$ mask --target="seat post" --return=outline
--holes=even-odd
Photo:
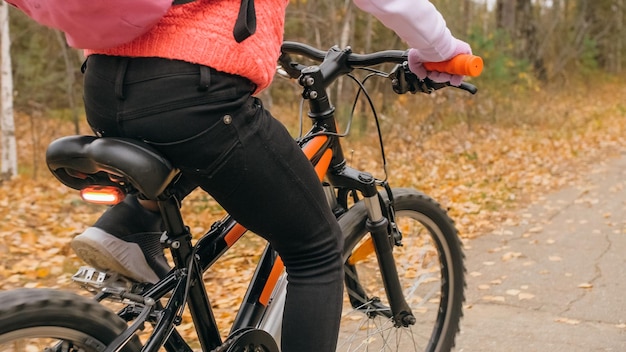
[[[165,236],[160,240],[164,245],[170,248],[176,265],[179,266],[184,267],[188,264],[187,260],[192,251],[191,236],[188,229],[184,224],[178,201],[174,196],[171,196],[166,199],[157,201],[165,228]]]

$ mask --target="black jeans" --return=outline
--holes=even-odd
[[[342,239],[339,227],[327,204],[319,181],[311,165],[281,123],[274,119],[251,94],[255,88],[248,80],[189,63],[156,58],[128,58],[91,55],[86,62],[84,99],[88,122],[98,135],[132,137],[153,145],[183,171],[181,194],[186,195],[195,187],[200,187],[211,195],[242,225],[267,239],[278,252],[286,265],[288,276],[287,300],[284,313],[282,347],[283,352],[334,351],[340,317],[343,285]]]

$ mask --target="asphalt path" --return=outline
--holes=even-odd
[[[517,352],[547,351],[554,352],[626,351],[626,152],[619,157],[604,161],[592,166],[583,183],[550,193],[518,215],[524,220],[517,226],[504,227],[466,243],[467,287],[465,314],[455,351],[498,351]]]

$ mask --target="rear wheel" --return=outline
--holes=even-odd
[[[127,326],[126,322],[96,301],[68,292],[46,289],[18,289],[0,293],[0,347],[0,351],[16,351],[92,352],[103,351],[109,343],[115,339]],[[135,336],[125,347],[122,351],[129,352],[139,351],[141,347],[138,340]]]
[[[420,192],[410,189],[393,189],[397,228],[401,234],[401,243],[393,248],[394,257],[404,295],[416,319],[416,323],[407,327],[396,327],[391,317],[386,295],[380,276],[378,264],[365,223],[367,218],[365,207],[358,203],[340,218],[339,222],[346,237],[346,289],[349,299],[345,301],[337,351],[448,351],[452,349],[459,326],[464,298],[464,256],[454,223],[435,201]]]

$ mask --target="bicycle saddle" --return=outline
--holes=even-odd
[[[149,199],[157,199],[180,170],[173,167],[170,162],[152,147],[140,141],[124,138],[85,136],[67,136],[53,141],[48,147],[46,153],[46,161],[50,170],[57,179],[68,187],[79,190],[90,185],[104,185],[125,186],[129,183],[136,189]]]

